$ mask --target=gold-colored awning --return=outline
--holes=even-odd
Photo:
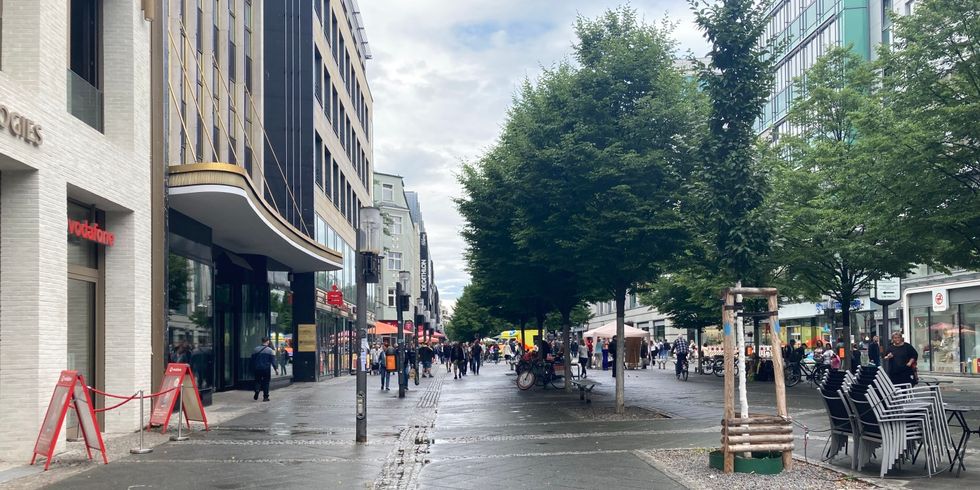
[[[212,242],[240,254],[264,255],[289,268],[294,272],[304,272],[338,270],[342,268],[343,260],[342,254],[320,244],[291,225],[268,204],[242,167],[224,163],[197,163],[169,166],[169,204],[171,208],[196,220],[212,229]]]

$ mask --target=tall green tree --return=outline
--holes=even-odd
[[[625,298],[628,292],[660,275],[662,265],[678,254],[686,245],[687,235],[680,218],[678,162],[690,157],[696,117],[691,95],[695,90],[673,63],[676,49],[668,28],[640,22],[633,10],[621,7],[594,19],[579,18],[575,30],[578,41],[573,50],[577,68],[558,67],[533,101],[549,109],[530,112],[533,117],[548,117],[535,125],[546,137],[532,133],[524,141],[531,147],[530,158],[519,158],[517,176],[520,221],[527,226],[518,238],[535,246],[543,261],[551,257],[552,270],[574,266],[581,281],[580,290],[590,292],[590,299],[614,299],[616,305],[618,352],[616,390],[617,412],[625,410],[623,363]]]
[[[759,163],[757,148],[758,140],[754,125],[759,118],[773,85],[773,44],[765,36],[767,2],[752,0],[690,0],[696,22],[711,45],[707,63],[698,63],[700,85],[710,101],[707,133],[703,141],[690,184],[696,218],[693,223],[707,249],[706,267],[733,282],[751,279],[770,250],[771,230],[762,206],[767,187],[766,177]]]
[[[452,317],[447,327],[447,333],[451,339],[459,341],[470,341],[477,338],[482,338],[488,335],[499,333],[503,323],[492,316],[487,308],[477,303],[474,298],[474,286],[470,285],[464,288],[462,295],[458,298],[454,308]]]
[[[980,269],[980,114],[980,0],[923,0],[917,2],[914,14],[895,18],[893,45],[881,48],[881,69],[885,74],[879,107],[866,121],[862,130],[880,157],[867,171],[876,185],[890,188],[889,194],[876,204],[889,215],[905,218],[905,226],[914,230],[918,247],[931,250],[933,264]]]
[[[877,80],[872,65],[847,47],[831,49],[796,84],[797,93],[804,94],[791,105],[788,121],[796,130],[795,134],[782,136],[776,149],[779,158],[774,162],[773,197],[770,204],[779,214],[777,255],[789,268],[789,278],[812,296],[827,295],[841,304],[846,367],[850,361],[851,337],[850,311],[852,303],[871,281],[883,275],[898,275],[907,272],[917,258],[913,239],[899,221],[903,218],[883,213],[874,204],[889,193],[886,189],[869,185],[863,173],[874,164],[877,154],[858,131],[859,123],[873,111]]]

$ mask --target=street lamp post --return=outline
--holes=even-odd
[[[404,334],[404,326],[403,312],[408,309],[410,296],[412,291],[410,271],[400,271],[398,280],[396,283],[397,324],[398,322],[397,339],[398,348],[397,365],[399,386],[398,395],[399,398],[404,398],[408,383],[405,363],[406,349]]]
[[[356,442],[367,442],[367,387],[366,364],[367,346],[367,284],[374,284],[378,282],[380,270],[381,238],[383,225],[380,210],[374,207],[361,207],[359,225],[356,239],[358,254],[355,266],[356,280],[356,315],[357,329],[356,344],[360,350],[356,370]]]

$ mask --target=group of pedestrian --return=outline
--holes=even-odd
[[[450,348],[450,353],[449,357],[452,370],[454,374],[454,379],[460,379],[464,376],[466,376],[468,371],[475,375],[479,375],[480,368],[483,363],[484,346],[478,339],[471,342],[459,341],[453,342]]]

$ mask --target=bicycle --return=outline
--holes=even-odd
[[[554,366],[556,362],[549,360],[532,360],[528,368],[518,374],[516,383],[520,390],[525,391],[538,384],[546,389],[548,384],[551,384],[555,389],[564,388],[564,376],[556,373]]]
[[[714,360],[706,358],[702,358],[698,360],[695,372],[702,375],[709,375],[713,373],[714,369]]]
[[[792,362],[784,368],[784,375],[786,382],[786,386],[794,386],[799,383],[802,379],[806,379],[810,384],[817,384],[824,376],[829,367],[828,365],[821,363],[817,363],[813,368],[809,368],[807,363]],[[793,369],[797,365],[799,369]]]
[[[681,366],[681,371],[674,373],[678,380],[688,381],[689,373],[689,362],[685,359]]]
[[[714,374],[719,377],[724,377],[724,357],[719,357],[714,359],[712,369]],[[734,372],[734,375],[738,376],[739,368],[738,363],[736,360]]]

